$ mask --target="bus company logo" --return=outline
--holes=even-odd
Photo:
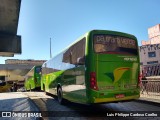
[[[137,61],[137,58],[124,58],[124,61]]]
[[[119,67],[121,68],[117,68],[111,73],[106,73],[106,75],[112,79],[113,83],[114,83],[118,82],[126,71],[130,70],[130,68],[128,67]]]

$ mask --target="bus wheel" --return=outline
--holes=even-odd
[[[58,87],[57,94],[58,98],[58,102],[61,104],[64,104],[64,101],[62,95],[63,97],[62,92],[62,91],[61,87]]]

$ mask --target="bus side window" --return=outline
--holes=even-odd
[[[85,43],[86,41],[84,37],[83,39],[78,42],[74,45],[71,47],[73,48],[72,51],[72,63],[75,65],[84,65],[85,57]]]
[[[68,50],[66,50],[63,54],[62,62],[67,63],[74,65],[78,65],[78,61],[80,62],[81,60],[81,65],[83,60],[83,66],[85,63],[84,64],[85,58],[85,46],[86,38],[84,38],[82,39],[75,44],[71,46]],[[79,57],[79,60],[78,59]]]

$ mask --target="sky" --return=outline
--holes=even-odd
[[[50,37],[52,41],[52,56],[54,56],[64,49],[82,35],[88,31],[95,29],[111,30],[123,32],[135,35],[137,38],[140,46],[142,40],[148,40],[148,28],[156,25],[160,23],[160,16],[159,12],[160,0],[22,0],[21,5],[19,20],[17,35],[21,35],[22,39],[22,54],[15,55],[14,57],[0,57],[0,64],[4,64],[6,59],[20,59],[49,60],[50,58]]]

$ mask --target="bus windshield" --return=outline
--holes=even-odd
[[[138,55],[137,46],[137,45],[136,41],[130,38],[120,36],[106,35],[94,35],[94,49],[96,53],[105,54],[119,54],[134,55]]]
[[[36,71],[34,72],[38,73],[41,73],[41,67],[36,67]]]

